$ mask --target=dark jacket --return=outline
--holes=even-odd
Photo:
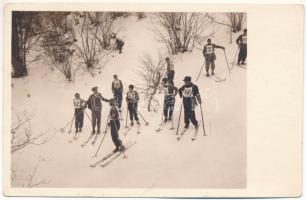
[[[102,96],[101,93],[95,93],[91,95],[90,96],[87,101],[87,104],[89,109],[96,108],[101,109],[102,107],[102,101],[108,102],[111,101],[107,99]]]

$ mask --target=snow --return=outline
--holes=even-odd
[[[102,71],[93,77],[86,71],[78,72],[76,79],[73,83],[67,82],[55,68],[53,72],[44,61],[32,65],[29,70],[29,76],[21,79],[13,79],[12,98],[13,109],[16,113],[26,110],[35,112],[35,116],[31,122],[32,133],[37,134],[47,131],[54,135],[48,143],[41,145],[31,145],[12,155],[12,166],[18,173],[13,185],[17,187],[24,185],[40,156],[48,160],[40,164],[34,181],[38,182],[43,179],[49,182],[38,187],[101,187],[146,188],[150,187],[161,188],[241,188],[246,187],[246,135],[247,131],[246,110],[246,70],[236,66],[229,76],[223,50],[216,49],[216,74],[227,79],[225,82],[217,83],[212,79],[206,78],[204,68],[199,81],[195,80],[204,60],[200,49],[173,57],[176,71],[174,84],[178,87],[182,86],[184,76],[190,75],[199,87],[202,96],[205,125],[207,136],[203,136],[202,126],[196,141],[191,141],[194,129],[192,125],[183,138],[178,143],[175,133],[176,129],[169,130],[171,126],[169,121],[160,133],[155,131],[159,126],[161,118],[161,109],[157,112],[147,112],[145,107],[140,107],[140,112],[150,123],[148,127],[142,123],[141,132],[138,136],[136,127],[130,131],[127,136],[123,135],[125,123],[126,110],[124,106],[123,115],[124,119],[121,123],[120,136],[124,144],[136,141],[136,145],[127,150],[127,159],[119,158],[105,168],[98,167],[92,168],[88,166],[94,163],[112,151],[114,147],[108,132],[97,158],[93,158],[102,137],[98,138],[96,145],[87,144],[84,148],[80,146],[89,136],[91,129],[91,124],[85,114],[83,131],[78,141],[71,143],[67,142],[72,139],[74,128],[71,134],[59,132],[73,117],[73,106],[72,101],[75,93],[79,92],[82,99],[87,99],[93,86],[98,86],[103,95],[107,98],[111,97],[111,82],[114,74],[118,74],[126,89],[128,84],[134,83],[138,78],[134,71],[140,66],[140,58],[145,53],[156,57],[160,50],[163,54],[166,50],[163,44],[157,42],[150,28],[150,19],[146,18],[138,21],[133,15],[122,19],[123,29],[119,35],[125,42],[122,55],[115,53],[107,59],[106,65],[97,71]],[[233,61],[237,48],[236,43],[229,44],[228,31],[221,25],[211,42],[225,46],[229,63]],[[177,96],[174,117],[174,128],[177,124],[181,100]],[[104,129],[109,107],[104,102],[101,127]],[[196,111],[197,120],[201,120],[199,106]],[[179,126],[183,128],[183,115]],[[232,35],[234,40],[240,33]],[[158,94],[160,100],[163,94]],[[91,111],[85,110],[90,115]]]

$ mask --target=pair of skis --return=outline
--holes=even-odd
[[[95,145],[96,142],[99,135],[100,134],[91,134],[88,138],[81,146],[84,147],[93,139],[91,138],[94,138],[92,142],[92,145]]]
[[[191,139],[193,141],[197,139],[197,134],[200,127],[201,121],[198,123],[198,127],[196,128],[194,133]],[[178,135],[177,139],[179,142],[186,133],[187,133],[188,129],[189,128],[184,128],[182,132]]]
[[[125,152],[131,147],[137,143],[135,142],[131,142],[133,143],[130,143],[126,145],[124,150],[122,151],[112,152],[108,154],[100,160],[96,162],[95,163],[90,165],[90,167],[94,168],[99,165],[101,167],[105,167],[112,163],[112,162],[118,158],[123,154],[124,155],[124,159],[128,157],[123,153]]]

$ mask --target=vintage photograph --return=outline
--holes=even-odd
[[[11,139],[10,148],[11,160],[10,183],[12,188],[121,188],[194,189],[203,188],[226,189],[247,188],[247,72],[248,68],[247,49],[247,13],[241,12],[152,12],[84,11],[32,11],[11,11]]]

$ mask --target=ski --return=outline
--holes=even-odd
[[[92,141],[92,145],[95,145],[97,139],[99,135],[100,134],[96,134],[94,140]]]
[[[71,143],[78,140],[79,136],[79,134],[77,133],[75,133],[74,137],[68,142]]]
[[[137,124],[137,134],[140,134],[140,130],[141,126],[140,124]]]
[[[197,133],[200,127],[201,121],[198,123],[198,126],[195,131],[193,137],[190,139],[193,141],[197,139]]]
[[[126,146],[124,151],[115,152],[118,153],[109,160],[103,164],[100,164],[100,167],[105,167],[109,165],[110,164],[122,154],[124,153],[122,152],[125,152],[131,147],[137,143],[136,142],[132,143],[131,144]]]
[[[178,141],[184,136],[187,131],[187,128],[184,128],[184,129],[179,135],[177,138]]]
[[[112,152],[110,153],[104,157],[100,160],[95,163],[90,165],[90,167],[94,168],[95,167],[99,164],[106,160],[112,156],[116,153],[118,152]]]
[[[217,82],[222,82],[226,81],[226,78],[223,78],[216,75],[212,75],[211,77],[210,75],[210,78]]]
[[[83,147],[87,145],[92,138],[93,138],[94,134],[91,134],[87,140],[81,145]]]
[[[131,126],[129,127],[128,128],[124,133],[123,132],[124,136],[127,136],[128,132],[130,131],[132,127]]]

